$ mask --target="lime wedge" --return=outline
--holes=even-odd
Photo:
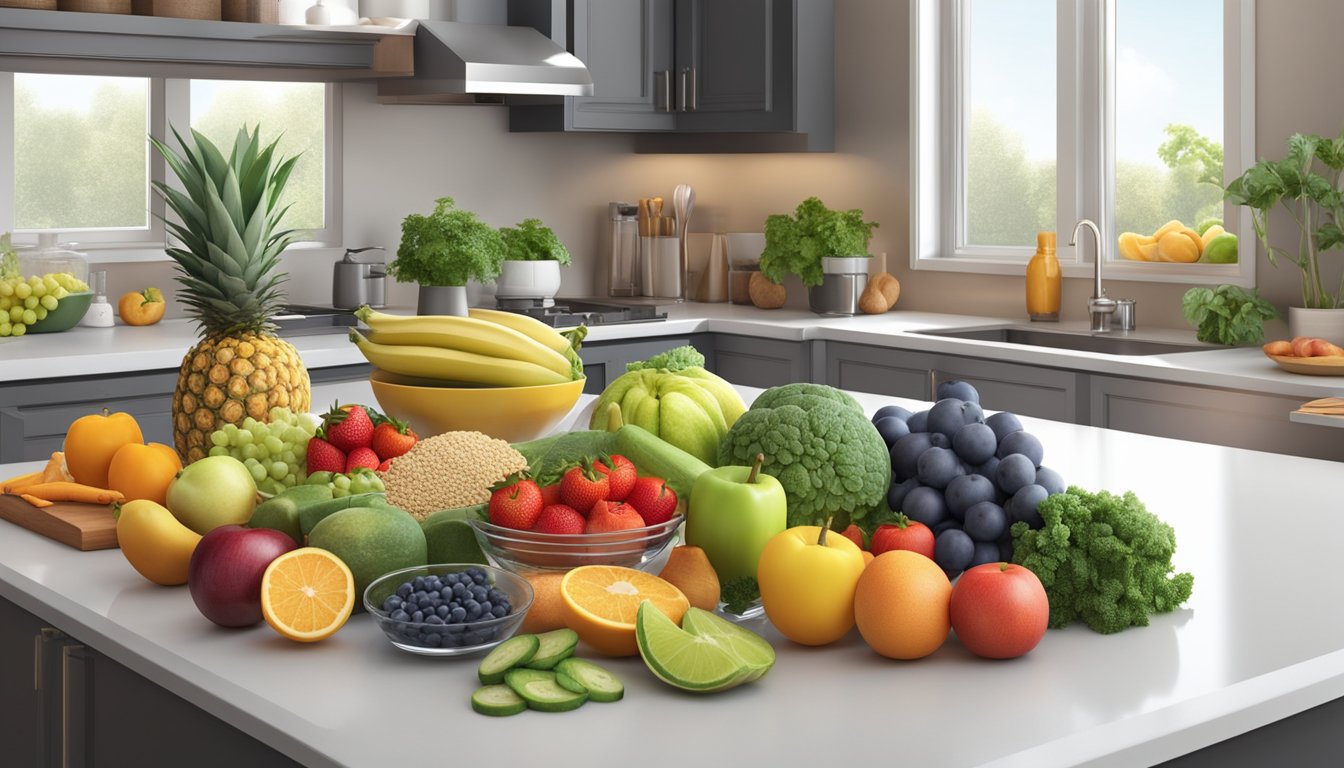
[[[765,675],[775,663],[776,654],[772,645],[761,636],[711,612],[691,607],[683,617],[682,628],[693,635],[703,638],[713,638],[721,648],[737,659],[739,663],[748,673],[743,682],[751,682]]]
[[[639,605],[636,621],[636,638],[639,651],[647,666],[658,678],[675,687],[694,692],[714,692],[730,688],[744,681],[750,670],[743,667],[737,657],[724,649],[714,637],[693,635],[683,630],[648,600]]]

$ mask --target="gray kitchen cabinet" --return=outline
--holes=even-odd
[[[812,382],[812,347],[815,342],[768,339],[719,333],[714,335],[713,372],[734,384],[765,388],[795,382]]]
[[[838,342],[827,342],[825,356],[826,383],[841,389],[932,401],[939,383],[954,379],[966,381],[976,387],[984,407],[993,410],[1007,410],[1018,414],[1078,424],[1086,411],[1087,376],[1078,372],[1012,363]]]
[[[1344,462],[1344,443],[1335,429],[1288,421],[1288,414],[1302,403],[1303,397],[1270,394],[1092,374],[1090,378],[1090,424],[1099,427],[1256,450]]]
[[[18,766],[36,766],[48,764],[44,742],[41,685],[37,663],[41,649],[43,624],[38,618],[6,600],[0,598],[0,744],[4,747],[3,763]]]
[[[128,412],[136,418],[146,441],[172,444],[171,399],[178,375],[176,369],[81,377],[71,377],[41,381],[20,381],[0,384],[0,463],[41,460],[60,450],[68,427],[76,418],[105,409],[111,412]],[[372,368],[368,364],[309,369],[310,380],[315,384],[366,379]]]
[[[637,133],[637,151],[830,151],[833,147],[833,4],[826,0],[569,0],[566,14],[555,13],[550,0],[510,0],[510,23],[529,23],[565,46],[587,65],[595,87],[593,96],[566,97],[563,104],[518,104],[510,107],[511,131],[616,131]],[[567,20],[568,29],[559,29],[561,17]]]

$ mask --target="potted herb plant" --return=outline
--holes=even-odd
[[[451,314],[465,316],[467,312],[466,283],[470,280],[491,284],[499,276],[504,254],[504,243],[498,231],[482,221],[475,213],[456,208],[452,197],[438,198],[432,214],[410,214],[402,221],[402,238],[395,258],[387,267],[388,273],[401,282],[417,282],[420,286],[417,312],[423,315]]]
[[[1333,140],[1319,136],[1296,134],[1289,139],[1287,156],[1279,161],[1260,160],[1227,187],[1226,199],[1251,209],[1254,231],[1265,248],[1270,264],[1277,265],[1277,257],[1282,256],[1293,262],[1302,272],[1302,307],[1289,306],[1289,328],[1292,336],[1314,336],[1344,344],[1344,271],[1338,260],[1328,265],[1331,272],[1339,272],[1339,281],[1336,285],[1325,269],[1324,254],[1344,247],[1344,188],[1341,173],[1344,168],[1344,131]],[[1274,247],[1270,242],[1268,228],[1270,211],[1280,206],[1287,210],[1298,226],[1296,251]],[[1327,289],[1334,285],[1334,294]]]
[[[504,246],[504,259],[494,295],[501,299],[540,299],[544,306],[552,306],[561,282],[560,267],[571,264],[570,253],[552,230],[536,218],[527,218],[513,227],[504,227],[499,230]]]
[[[777,284],[788,274],[797,275],[809,290],[809,303],[813,311],[822,314],[853,314],[866,283],[868,254],[867,249],[876,222],[865,221],[861,209],[839,211],[828,209],[818,197],[810,197],[798,205],[793,216],[782,214],[768,216],[764,226],[765,246],[760,259],[760,271],[765,278]]]

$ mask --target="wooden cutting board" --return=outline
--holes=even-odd
[[[54,502],[51,507],[36,508],[15,495],[0,495],[0,517],[39,534],[84,551],[118,547],[115,522],[111,506],[69,502]]]

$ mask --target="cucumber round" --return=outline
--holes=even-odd
[[[478,675],[480,682],[487,685],[503,683],[505,672],[527,662],[533,658],[541,644],[537,634],[524,634],[509,638],[493,649],[482,659],[478,668]]]
[[[517,714],[527,709],[527,702],[508,686],[500,684],[493,684],[480,687],[471,695],[471,705],[473,710],[479,713],[491,716],[507,716]]]
[[[587,692],[589,699],[595,702],[615,702],[623,697],[624,689],[622,681],[607,669],[587,660],[572,657],[563,660],[556,665],[555,670],[558,682],[567,689],[574,690],[564,683],[566,679],[571,680]]]
[[[559,685],[553,672],[523,668],[515,668],[505,673],[505,683],[515,693],[526,701],[527,707],[536,710],[550,712],[559,712],[573,710],[582,705],[588,698],[587,694],[567,690]]]
[[[561,661],[573,655],[579,639],[578,634],[572,629],[565,628],[554,630],[538,635],[540,646],[534,655],[523,666],[531,669],[542,670],[549,670],[553,668]]]

